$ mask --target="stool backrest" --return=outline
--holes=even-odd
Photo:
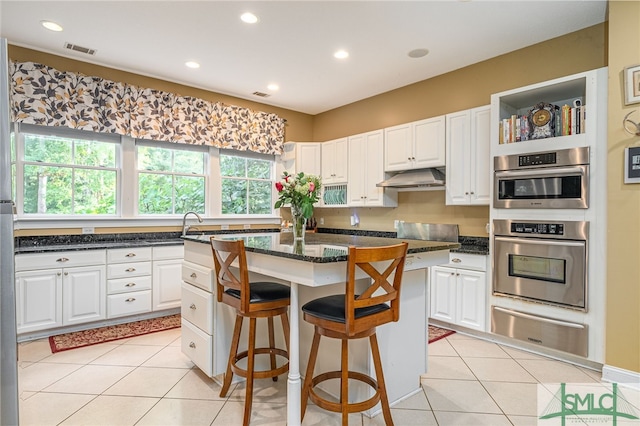
[[[228,304],[243,312],[249,312],[250,308],[250,302],[249,279],[244,241],[240,239],[236,240],[219,240],[212,237],[210,241],[211,243],[216,274],[216,290],[218,302],[223,302]],[[224,292],[228,289],[232,289],[240,292],[239,304],[237,298],[232,297]],[[231,269],[231,265],[237,258],[237,274]]]
[[[393,246],[373,247],[349,247],[346,290],[345,313],[347,331],[352,334],[392,321],[399,321],[400,293],[408,244],[404,242]],[[369,315],[356,319],[355,315],[356,309],[377,305],[383,303],[390,304],[390,309],[376,314]],[[364,271],[371,280],[371,284],[367,287],[365,291],[358,295],[356,291],[356,274],[358,269]],[[393,274],[393,280],[389,280]]]

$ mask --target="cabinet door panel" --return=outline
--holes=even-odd
[[[348,138],[342,138],[335,141],[335,157],[333,170],[335,183],[346,183],[348,178]]]
[[[364,185],[365,185],[365,205],[383,205],[384,188],[375,186],[380,182],[384,180],[383,148],[383,133],[380,131],[367,134],[365,144],[365,151],[366,161]]]
[[[485,314],[487,310],[485,306],[486,297],[485,290],[486,274],[481,272],[468,271],[464,270],[457,270],[459,274],[458,281],[459,296],[458,301],[457,318],[456,322],[460,325],[482,331],[485,331]]]
[[[445,166],[445,117],[442,116],[419,121],[412,124],[414,145],[413,156],[413,163],[412,168],[440,167]]]
[[[69,268],[63,270],[63,293],[64,297],[63,310],[63,325],[69,325],[99,320],[106,318],[106,290],[105,267],[83,267],[81,268]]]
[[[366,165],[366,152],[365,139],[364,135],[358,135],[349,137],[349,151],[348,190],[349,206],[359,206],[364,205],[365,185],[365,180],[363,170]]]
[[[153,262],[153,311],[157,310],[168,309],[180,306],[181,296],[181,286],[182,260],[168,260],[164,261]]]
[[[471,163],[469,152],[470,136],[470,115],[469,111],[463,111],[461,112],[447,115],[446,138],[447,151],[446,168],[446,196],[447,204],[469,204],[470,165]]]
[[[471,177],[472,181],[472,190],[471,203],[479,205],[490,205],[490,187],[492,179],[491,172],[490,143],[490,128],[491,124],[490,119],[491,111],[489,106],[474,109],[470,112],[472,121],[471,126],[471,161],[474,165],[474,173]]]
[[[384,171],[397,171],[410,169],[412,165],[412,144],[411,123],[385,128],[385,151],[384,160],[385,162]]]
[[[433,267],[430,272],[431,286],[431,312],[430,316],[435,319],[453,323],[455,322],[456,296],[456,282],[455,269],[440,267]]]
[[[16,273],[16,301],[17,333],[23,333],[62,326],[62,274],[60,269]]]

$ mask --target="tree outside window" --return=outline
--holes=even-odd
[[[235,214],[272,214],[273,161],[220,153],[221,193],[222,214],[230,215]]]

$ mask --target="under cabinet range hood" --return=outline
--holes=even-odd
[[[381,182],[376,185],[377,187],[390,188],[395,188],[407,190],[436,189],[444,189],[445,181],[445,173],[436,168],[428,168],[424,169],[410,170],[400,172]]]

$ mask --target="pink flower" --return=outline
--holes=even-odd
[[[291,175],[286,174],[283,177],[286,183],[287,182],[288,184],[290,176]]]
[[[314,191],[315,190],[315,186],[314,182],[309,182],[309,191],[310,193]]]
[[[277,182],[276,181],[275,186],[278,192],[282,192],[283,188],[283,184],[281,182]]]

